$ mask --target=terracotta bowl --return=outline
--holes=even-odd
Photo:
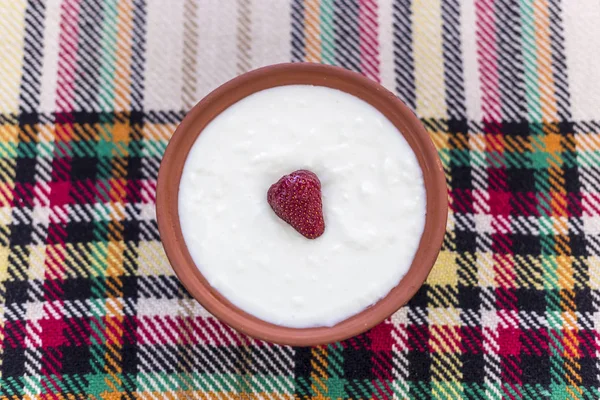
[[[281,344],[301,346],[324,344],[348,338],[366,331],[394,313],[412,297],[426,279],[439,253],[445,231],[448,204],[445,177],[437,151],[420,121],[396,96],[378,84],[358,74],[336,67],[305,63],[271,65],[243,74],[219,87],[196,105],[186,116],[173,135],[163,157],[158,177],[157,196],[157,215],[159,231],[166,254],[176,274],[192,296],[213,315],[236,330],[256,338]],[[178,198],[179,185],[186,157],[196,139],[211,120],[228,107],[250,94],[269,88],[293,84],[302,84],[322,86],[338,89],[358,97],[374,106],[388,118],[402,133],[415,153],[423,173],[426,190],[426,218],[424,230],[416,255],[408,272],[389,294],[372,306],[332,327],[305,328],[301,329],[278,326],[258,319],[235,306],[209,285],[207,281],[196,267],[185,245],[178,216]]]

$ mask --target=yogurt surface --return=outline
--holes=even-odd
[[[241,100],[216,117],[204,130],[194,144],[186,160],[179,188],[179,214],[184,240],[196,265],[212,286],[239,308],[263,320],[279,325],[298,328],[334,325],[375,303],[395,287],[411,265],[424,229],[426,201],[422,172],[413,152],[397,128],[373,106],[345,92],[320,86],[290,85],[260,91]],[[284,175],[300,169],[309,169],[321,180],[325,233],[317,239],[308,240],[275,215],[266,199],[268,188]]]

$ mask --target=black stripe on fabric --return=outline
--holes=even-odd
[[[395,90],[397,95],[414,111],[416,104],[414,66],[412,24],[411,0],[396,0],[393,5],[393,33],[394,55]]]
[[[45,10],[45,3],[34,0],[30,0],[27,4],[25,12],[24,22],[25,26],[24,41],[23,73],[20,87],[19,104],[19,112],[34,113],[39,106],[40,100],[41,74],[43,57]]]
[[[129,120],[131,132],[130,137],[133,142],[141,140],[143,136],[142,130],[148,114],[144,113],[144,84],[146,37],[146,0],[134,0],[132,11],[133,15],[131,73],[131,101],[130,105],[131,111]],[[153,222],[143,223],[132,221],[128,223],[124,222],[123,237],[127,241],[129,234],[133,240],[128,242],[124,256],[124,260],[130,261],[123,264],[131,277],[137,274],[138,264],[136,260],[138,256],[138,243],[143,241],[145,237],[151,237],[158,240],[157,228]],[[135,291],[135,296],[128,304],[128,312],[132,315],[138,314],[138,299],[142,294],[142,290],[157,287],[137,278],[133,281],[121,277],[119,282],[122,286],[123,294]],[[136,166],[130,157],[127,163],[127,179],[130,180],[147,177],[149,174],[145,167],[155,163],[141,162]],[[131,375],[123,380],[123,386],[129,396],[133,396],[136,388],[136,382]],[[135,346],[127,351],[127,356],[139,358],[140,354],[139,346]],[[138,318],[133,318],[131,322],[129,329],[138,330]],[[126,355],[123,348],[120,353],[123,359]],[[166,284],[162,287],[172,289],[172,285]],[[181,287],[175,290],[180,291]]]
[[[517,0],[502,0],[496,3],[495,11],[496,15],[496,35],[498,51],[498,63],[499,87],[501,94],[502,121],[514,121],[527,118],[527,106],[525,92],[524,58],[522,46],[523,41],[520,8]]]
[[[444,73],[446,93],[446,101],[448,116],[450,121],[455,121],[464,120],[466,116],[463,59],[460,32],[461,28],[460,23],[460,0],[442,0],[442,16],[443,24],[442,29],[444,64]],[[467,126],[465,125],[454,130],[464,133],[467,133]]]
[[[562,0],[549,0],[548,8],[550,15],[550,43],[552,55],[552,65],[557,105],[558,116],[560,120],[571,120],[571,115],[570,94],[569,89],[567,63],[566,65],[565,39],[562,11]]]
[[[335,54],[335,60],[336,64],[344,68],[357,72],[361,72],[360,61],[360,41],[358,21],[359,9],[358,1],[354,0],[334,0],[334,19],[334,32]]]
[[[294,398],[307,398],[311,393],[311,383],[310,374],[312,369],[311,366],[311,347],[296,347],[294,350],[294,374],[293,372],[295,386],[294,389]]]
[[[74,101],[76,105],[75,109],[90,112],[99,111],[98,96],[98,91],[100,84],[100,75],[101,61],[100,56],[102,49],[101,43],[102,39],[102,26],[103,4],[97,0],[86,0],[80,4],[80,12],[78,20],[78,39],[77,60],[75,70],[75,92]]]
[[[28,280],[26,272],[30,256],[30,244],[34,242],[36,230],[32,224],[33,184],[42,180],[36,172],[39,158],[17,157],[14,161],[15,198],[19,199],[23,207],[14,207],[12,211],[13,224],[6,227],[10,244],[7,262],[7,275],[12,283],[0,284],[0,298],[6,298],[7,304],[4,316],[9,321],[12,315],[19,315],[19,309],[11,310],[10,300],[24,296],[25,302],[18,301],[23,304],[35,293],[32,289],[37,284],[32,280]],[[10,117],[1,119],[11,120],[19,125],[18,141],[24,143],[37,141],[39,117],[36,111],[40,105],[41,81],[44,45],[45,3],[34,0],[29,0],[26,6],[24,19],[23,67],[19,96],[19,114],[14,119]],[[0,357],[0,364],[4,363],[3,368],[6,372],[12,368],[23,368],[21,375],[27,372],[37,372],[27,368],[34,357],[30,354],[32,349],[24,348],[20,359],[11,360],[5,353],[2,361]],[[5,347],[10,333],[7,328],[7,336],[0,346]],[[19,324],[25,329],[27,323]],[[26,280],[21,282],[21,276]],[[21,319],[27,319],[23,314]],[[40,362],[36,359],[33,363]]]
[[[17,114],[11,113],[4,114],[0,113],[0,125],[9,125],[32,126],[36,124],[72,123],[87,124],[96,124],[102,122],[114,122],[136,124],[142,123],[157,124],[179,124],[186,114],[185,110],[168,110],[164,111],[156,110],[147,110],[145,111],[112,111],[92,112],[82,111],[49,113],[31,112],[25,112]]]
[[[137,283],[138,287],[138,294],[139,298],[170,299],[190,298],[189,295],[175,276],[157,275],[150,275],[148,276],[138,277]]]
[[[305,50],[304,22],[305,18],[305,12],[303,0],[293,0],[291,4],[291,62],[300,62],[305,60],[306,53]]]
[[[99,123],[126,123],[133,124],[143,122],[144,124],[173,125],[179,124],[186,114],[185,110],[144,110],[143,112],[135,111],[101,112],[88,112],[78,111],[66,113],[41,113],[37,112],[16,114],[12,113],[0,113],[0,125],[11,125],[32,126],[39,123],[49,125],[57,123],[80,124],[92,125]],[[535,126],[536,131],[542,131],[551,125],[556,125],[556,122],[536,123],[531,123],[525,119],[512,120],[497,124],[505,135],[528,137],[530,126]],[[600,133],[600,121],[589,120],[581,121],[566,120],[560,122],[560,126],[569,128],[560,128],[559,133],[564,135],[568,133],[585,134]],[[452,126],[448,119],[438,118],[425,118],[421,120],[427,129],[441,132],[452,131]],[[470,132],[483,132],[485,125],[480,121],[462,119],[456,122],[460,125],[467,125]]]
[[[131,68],[132,81],[131,88],[131,109],[137,111],[143,111],[144,91],[145,54],[146,50],[146,0],[134,0],[133,9],[132,53]]]
[[[40,105],[41,85],[44,45],[44,30],[46,15],[45,3],[35,0],[30,0],[27,4],[25,13],[24,62],[19,103],[19,142],[37,141],[39,123],[49,123],[49,118],[40,116],[36,111]],[[45,181],[43,175],[49,164],[48,159],[37,154],[35,158],[30,160],[25,158],[17,157],[15,181],[19,183],[28,183],[19,185],[19,194],[15,193],[23,202],[24,208],[17,212],[18,208],[13,208],[13,221],[27,221],[11,228],[11,241],[24,241],[24,246],[11,246],[8,261],[8,273],[15,272],[28,265],[30,249],[29,244],[39,242],[38,236],[46,237],[47,226],[32,225],[33,205],[33,183]],[[23,367],[28,373],[37,374],[40,361],[37,351],[27,347],[23,354]],[[25,292],[27,297],[39,300],[44,297],[39,281],[27,280]],[[11,297],[11,290],[7,286],[6,296]]]
[[[146,0],[134,0],[133,5],[133,28],[131,42],[131,109],[135,111],[143,111],[144,107],[144,75],[146,60],[145,61],[146,47]]]

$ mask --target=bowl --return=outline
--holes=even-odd
[[[426,279],[439,253],[445,232],[448,204],[445,176],[436,150],[421,122],[403,102],[379,84],[356,73],[336,67],[309,63],[288,63],[268,66],[243,74],[220,86],[192,108],[175,131],[165,151],[158,175],[156,208],[159,231],[166,255],[177,276],[188,291],[209,313],[238,331],[255,338],[284,345],[305,346],[325,344],[345,339],[359,334],[380,323],[395,312],[413,296]],[[369,103],[380,111],[400,130],[415,154],[423,173],[426,195],[426,215],[424,229],[416,254],[408,271],[396,287],[378,302],[359,313],[331,327],[293,328],[275,325],[259,319],[236,307],[210,285],[194,263],[184,241],[178,214],[178,194],[180,181],[186,157],[195,141],[204,129],[214,118],[231,105],[253,93],[269,88],[294,84],[323,86],[344,91]]]

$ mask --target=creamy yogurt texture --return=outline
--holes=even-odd
[[[288,327],[331,326],[361,311],[386,295],[400,280],[410,267],[424,229],[426,201],[422,172],[414,154],[403,136],[377,109],[360,99],[341,91],[319,86],[291,85],[263,90],[247,97],[225,110],[206,127],[194,144],[186,160],[179,188],[179,214],[184,240],[196,265],[212,286],[239,308],[265,321]],[[267,189],[282,176],[299,169],[311,170],[321,179],[325,233],[315,240],[308,240],[275,215],[267,202]]]

